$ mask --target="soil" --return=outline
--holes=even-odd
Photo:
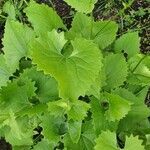
[[[0,150],[12,150],[12,148],[10,144],[6,142],[4,138],[1,138],[0,141]]]

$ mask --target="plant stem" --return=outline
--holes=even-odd
[[[49,0],[49,2],[52,8],[55,10],[55,7],[52,1],[53,0]]]

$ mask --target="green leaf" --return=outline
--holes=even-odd
[[[44,4],[38,4],[34,2],[31,2],[27,8],[25,8],[24,12],[25,12],[27,16],[29,21],[30,21],[33,26],[35,31],[36,31],[37,34],[41,34],[44,35],[42,34],[49,32],[47,31],[52,31],[53,29],[64,28],[65,28],[61,19],[53,9]]]
[[[79,12],[86,13],[91,13],[94,8],[94,4],[98,1],[96,0],[85,0],[87,1],[83,0],[78,1],[74,0],[65,0],[65,2],[66,2],[74,8]]]
[[[43,38],[40,38],[32,42],[33,58],[33,62],[37,65],[39,70],[44,70],[44,73],[49,74],[55,78],[58,81],[60,97],[65,98],[77,99],[80,95],[85,95],[86,90],[87,91],[98,76],[101,68],[101,55],[99,50],[95,44],[91,41],[86,40],[81,38],[79,39],[75,39],[74,41],[70,41],[73,47],[73,51],[68,57],[61,54],[61,51],[66,41],[64,38],[64,34],[62,33],[58,34],[54,29],[52,32],[48,33],[48,37],[43,40]]]
[[[115,93],[119,95],[123,98],[131,102],[132,104],[131,109],[127,115],[126,116],[126,117],[121,120],[118,127],[118,131],[125,131],[131,133],[136,132],[137,134],[137,130],[139,132],[143,131],[142,132],[146,129],[150,130],[149,129],[150,125],[148,119],[148,117],[150,113],[150,111],[144,103],[144,101],[143,97],[141,98],[136,97],[134,94],[125,89],[120,88],[120,89],[115,90]]]
[[[42,122],[41,125],[43,129],[42,133],[43,133],[45,139],[48,139],[51,145],[52,144],[53,146],[57,146],[56,145],[60,140],[60,138],[63,132],[64,132],[62,126],[63,125],[65,124],[64,120],[65,122],[64,118],[60,117],[58,117],[52,116],[48,114],[44,114],[41,118]]]
[[[142,146],[142,141],[138,139],[137,135],[136,137],[132,137],[134,136],[132,134],[131,136],[126,138],[125,146],[124,150],[145,150],[144,146]]]
[[[76,121],[80,121],[84,119],[87,115],[87,111],[89,110],[90,106],[90,105],[82,101],[77,100],[72,103],[71,104],[71,108],[69,112],[68,113],[68,118],[71,119],[75,120]]]
[[[150,147],[150,134],[147,134],[146,137],[146,148],[144,149],[148,150]]]
[[[98,98],[100,97],[100,92],[102,83],[103,75],[102,77],[102,72],[100,72],[99,76],[91,86],[90,90],[88,92],[87,90],[87,95],[92,95]]]
[[[98,99],[100,99],[100,95],[101,97],[100,93],[103,87],[106,86],[106,77],[104,67],[103,67],[99,73],[99,76],[98,77],[92,85],[90,89],[87,93],[87,95],[92,95]]]
[[[11,72],[15,72],[16,68],[17,70],[19,66],[19,60],[23,57],[27,57],[29,54],[28,49],[29,51],[29,43],[34,36],[33,32],[30,28],[23,24],[16,21],[13,21],[9,19],[7,19],[5,26],[5,31],[3,41],[3,50],[5,54],[4,56],[6,61],[7,66],[8,65]]]
[[[48,150],[53,149],[52,146],[49,141],[44,139],[44,141],[43,139],[40,143],[39,141],[38,144],[34,146],[33,150]]]
[[[15,113],[20,111],[27,107],[31,107],[31,103],[29,102],[29,98],[32,98],[32,96],[35,96],[35,92],[36,88],[34,86],[35,83],[30,80],[26,78],[22,79],[19,79],[15,80],[11,83],[8,83],[6,87],[2,87],[2,89],[0,91],[0,111],[1,109],[0,116],[0,122],[4,120],[8,117],[9,111],[11,110]]]
[[[107,118],[106,120],[105,112],[105,108],[103,106],[104,101],[102,97],[102,95],[100,100],[99,100],[93,97],[89,98],[91,99],[90,105],[91,104],[92,120],[92,124],[93,122],[95,132],[97,136],[104,130],[110,129],[112,131],[116,130],[118,125],[118,123],[116,122],[108,122]]]
[[[46,75],[41,71],[37,71],[35,67],[32,68],[24,70],[23,74],[21,74],[21,77],[27,77],[36,83],[35,84],[35,85],[37,88],[36,92],[37,96],[37,97],[41,103],[45,103],[51,101],[59,99],[58,94],[58,90],[57,83],[55,79],[47,75]]]
[[[114,50],[118,53],[119,52],[125,51],[123,52],[127,53],[129,58],[135,55],[140,52],[140,39],[138,35],[138,32],[132,32],[130,33],[130,32],[123,35],[118,39],[116,41],[114,46]]]
[[[107,119],[110,121],[120,120],[121,119],[127,115],[131,108],[132,103],[129,101],[123,98],[118,95],[112,94],[107,93],[106,96],[106,97],[109,102],[109,108],[110,109],[106,110],[105,114]]]
[[[98,21],[100,22],[95,22],[94,24],[92,36],[94,38],[91,38],[95,40],[93,41],[98,44],[101,49],[103,49],[110,45],[112,43],[113,43],[116,37],[116,34],[118,29],[118,25],[113,21]]]
[[[112,132],[111,133],[108,129],[107,131],[102,132],[96,140],[96,145],[95,148],[94,146],[95,150],[120,150],[117,148],[116,135],[116,134]]]
[[[106,55],[104,62],[104,67],[106,76],[106,80],[107,84],[106,89],[112,89],[123,84],[123,83],[126,79],[128,72],[127,64],[124,58],[121,54],[111,54],[107,56]]]
[[[76,37],[83,37],[87,39],[90,39],[90,33],[91,35],[90,31],[93,21],[91,21],[91,18],[86,15],[82,13],[79,13],[77,12],[74,17],[73,20],[71,30],[70,28],[69,32],[66,33],[68,39],[69,38],[70,40],[75,38]]]
[[[48,104],[48,111],[49,111],[51,115],[58,117],[59,116],[60,117],[65,115],[63,114],[67,114],[67,113],[70,109],[69,101],[63,100],[56,100],[58,101],[50,102]]]
[[[8,14],[8,16],[11,18],[9,19],[15,20],[16,18],[16,11],[14,5],[9,1],[5,2],[5,3],[3,7],[3,11]]]
[[[113,132],[111,132],[107,130],[107,131],[104,132],[100,134],[98,138],[96,139],[96,143],[95,150],[117,150],[121,149],[117,146],[116,134]],[[125,143],[125,147],[124,150],[131,150],[135,149],[140,150],[144,150],[144,146],[140,145],[142,144],[142,141],[139,140],[138,137],[133,137],[132,134],[129,138],[128,136]]]
[[[5,121],[3,125],[5,125],[7,127],[5,131],[5,137],[8,142],[14,146],[29,145],[33,144],[32,138],[33,134],[33,128],[37,127],[36,126],[31,124],[31,119],[29,122],[29,118],[26,116],[20,118],[16,118],[14,115],[14,113],[10,111],[10,117]]]
[[[131,74],[128,76],[128,80],[127,80],[130,84],[137,85],[149,85],[150,83],[150,63],[149,63],[150,61],[149,56],[140,54],[136,55],[135,56],[130,58],[128,62],[130,70],[131,70]]]
[[[13,145],[12,150],[30,150],[31,149],[31,145],[26,145],[28,146],[24,145],[22,146],[14,146]]]
[[[77,13],[74,18],[73,20],[72,27],[69,31],[68,34],[66,32],[68,38],[71,39],[75,38],[76,37],[84,37],[84,38],[93,40],[96,44],[98,44],[101,49],[103,49],[110,45],[115,39],[116,37],[116,33],[118,29],[118,27],[116,23],[112,21],[101,21],[95,22],[89,17],[84,14],[80,13]]]
[[[68,132],[73,143],[78,143],[78,142],[80,138],[81,132],[81,128],[82,122],[80,121],[76,121],[70,120],[68,123]]]
[[[53,102],[49,102],[48,105],[48,109],[51,114],[51,115],[58,116],[63,116],[64,114],[68,114],[68,118],[69,120],[73,119],[75,121],[80,121],[84,119],[87,115],[87,111],[89,110],[90,106],[90,105],[82,101],[76,100],[72,102],[67,100],[60,100]]]
[[[1,77],[0,82],[0,87],[5,86],[6,86],[7,81],[8,83],[9,77],[10,77],[12,73],[9,68],[6,64],[5,60],[3,55],[0,55],[0,79]]]
[[[67,150],[78,150],[76,149],[83,150],[93,150],[93,148],[95,144],[94,140],[95,138],[95,136],[92,125],[90,121],[87,122],[82,125],[82,132],[79,140],[78,143],[73,143],[69,135],[70,134],[66,134],[64,138],[64,145]]]

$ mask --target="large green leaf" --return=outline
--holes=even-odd
[[[3,50],[5,54],[4,56],[6,61],[6,63],[9,67],[12,72],[16,72],[15,71],[19,66],[19,60],[23,57],[27,57],[29,52],[28,51],[29,47],[29,43],[33,37],[34,36],[33,32],[30,28],[23,24],[16,21],[13,21],[8,18],[5,25],[5,31],[3,41]]]
[[[106,55],[104,62],[104,67],[106,75],[106,82],[107,84],[106,89],[110,89],[114,88],[123,84],[123,83],[126,79],[128,72],[127,64],[124,58],[121,54],[111,54],[107,56]]]
[[[63,33],[58,34],[54,29],[52,32],[48,33],[47,37],[43,40],[43,38],[39,38],[33,41],[32,43],[33,59],[33,63],[37,65],[39,70],[44,70],[44,73],[49,74],[55,78],[58,81],[60,97],[67,98],[76,99],[81,95],[85,95],[85,92],[90,89],[90,87],[95,80],[98,76],[101,68],[101,55],[99,50],[95,44],[91,41],[90,41],[80,38],[70,42],[72,43],[73,49],[72,53],[68,56],[63,55],[61,52],[66,42],[65,38]]]
[[[78,11],[84,13],[91,13],[94,8],[94,4],[98,1],[96,0],[78,0],[80,1],[74,0],[65,0],[66,2]]]
[[[73,20],[72,27],[67,35],[69,39],[72,39],[76,37],[84,37],[84,38],[93,40],[96,44],[98,44],[101,49],[103,49],[110,45],[115,39],[116,37],[116,33],[118,29],[118,27],[116,23],[112,21],[99,21],[95,22],[89,17],[84,14],[80,13],[77,13],[74,18]]]
[[[37,34],[41,34],[43,35],[45,33],[54,29],[56,29],[64,27],[64,26],[61,19],[53,9],[44,4],[38,4],[34,2],[31,2],[27,8],[25,8],[24,12],[25,12],[28,18],[28,19],[32,24]]]
[[[127,53],[129,58],[135,55],[140,52],[140,39],[138,35],[138,32],[132,32],[134,33],[130,32],[132,33],[127,33],[123,35],[118,39],[116,41],[114,46],[114,50],[117,52],[122,52],[122,51],[126,53]]]

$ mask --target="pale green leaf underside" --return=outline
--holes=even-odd
[[[34,2],[31,2],[29,5],[24,11],[25,12],[27,16],[29,21],[30,21],[33,26],[35,31],[36,31],[37,34],[43,34],[48,32],[46,31],[51,31],[51,30],[59,28],[64,27],[63,23],[61,19],[54,10],[46,5],[42,4],[38,4]]]
[[[126,79],[128,72],[127,64],[124,57],[120,54],[111,54],[107,56],[106,55],[104,62],[104,67],[106,75],[106,80],[107,84],[106,88],[109,89],[114,88],[123,84],[123,83]]]
[[[23,24],[16,21],[13,21],[9,19],[7,19],[5,26],[5,31],[3,41],[3,50],[5,54],[4,56],[6,61],[6,63],[9,67],[12,72],[16,70],[19,66],[19,60],[23,57],[27,57],[28,55],[29,42],[30,42],[34,35],[32,30],[30,28]]]
[[[50,74],[52,76],[58,81],[60,97],[67,98],[77,99],[79,95],[85,95],[85,93],[90,87],[97,77],[101,68],[101,55],[99,50],[96,45],[92,42],[81,38],[79,39],[75,39],[74,41],[70,41],[73,47],[73,51],[71,55],[67,57],[61,54],[61,51],[66,41],[63,33],[58,34],[57,32],[53,30],[52,32],[48,33],[48,36],[43,40],[42,38],[36,39],[33,43],[32,41],[33,59],[33,63],[37,64],[38,68],[38,69],[43,70],[46,74]]]
[[[85,13],[89,13],[92,12],[93,8],[94,10],[94,4],[98,1],[96,0],[77,0],[79,1],[75,0],[65,0],[65,2],[66,2],[74,8],[79,12]]]

